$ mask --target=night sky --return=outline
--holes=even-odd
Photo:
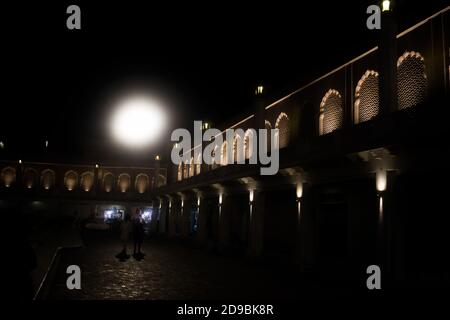
[[[41,1],[30,4],[1,4],[3,80],[0,139],[7,144],[0,157],[18,159],[113,163],[113,158],[126,165],[135,163],[146,164],[154,155],[167,149],[170,130],[176,127],[192,128],[192,120],[207,120],[217,125],[228,119],[250,113],[255,84],[263,83],[268,90],[269,100],[274,100],[377,45],[377,33],[366,29],[366,7],[376,1],[336,1],[307,3],[299,0],[294,6],[292,1],[273,1],[269,4],[238,1],[214,1],[204,5],[193,1],[180,3],[169,1],[122,1],[113,4],[109,1],[56,1],[51,3]],[[171,116],[170,129],[158,145],[139,153],[117,148],[110,137],[106,122],[115,100],[131,90],[149,91],[162,102]],[[395,1],[400,31],[445,7],[445,1],[404,1]],[[66,30],[66,7],[71,4],[78,4],[81,8],[82,31]],[[50,148],[44,152],[44,142],[49,139]]]

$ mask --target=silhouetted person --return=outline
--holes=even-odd
[[[136,212],[136,216],[133,223],[133,233],[134,247],[133,254],[135,257],[137,253],[140,257],[142,255],[141,248],[144,238],[144,227],[140,213],[139,209],[137,209]]]
[[[121,234],[121,238],[123,246],[122,254],[127,256],[127,250],[128,242],[129,242],[133,227],[131,222],[130,215],[126,213],[124,220],[121,224],[120,228]]]

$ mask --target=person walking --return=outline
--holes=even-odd
[[[144,227],[141,215],[139,209],[136,209],[136,214],[133,225],[133,235],[134,245],[133,256],[138,256],[136,255],[142,256],[141,247],[142,244],[144,239]]]
[[[132,228],[133,228],[129,214],[126,214],[124,220],[121,224],[120,228],[121,234],[121,238],[123,246],[122,254],[127,256],[127,248],[131,233],[132,233]]]

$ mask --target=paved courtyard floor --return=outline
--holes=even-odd
[[[187,245],[162,239],[146,240],[143,247],[144,257],[140,261],[131,256],[122,262],[115,256],[122,250],[118,238],[106,232],[97,232],[88,237],[83,248],[64,252],[56,274],[56,279],[51,289],[50,299],[159,299],[291,299],[295,299],[297,282],[295,270],[275,264],[258,263],[250,261],[242,257],[226,257]],[[68,290],[66,286],[66,267],[73,264],[81,267],[81,290]]]

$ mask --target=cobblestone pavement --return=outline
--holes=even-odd
[[[122,262],[117,259],[116,255],[121,249],[120,242],[109,234],[91,236],[83,248],[64,254],[61,259],[54,284],[51,290],[50,299],[177,299],[246,299],[295,298],[295,286],[296,281],[293,270],[250,262],[244,258],[226,257],[207,252],[203,249],[198,249],[191,246],[178,244],[167,240],[147,240],[143,247],[144,259],[138,261],[132,257]],[[66,286],[66,280],[68,276],[65,272],[67,266],[72,264],[80,265],[81,271],[81,290],[68,290]]]

